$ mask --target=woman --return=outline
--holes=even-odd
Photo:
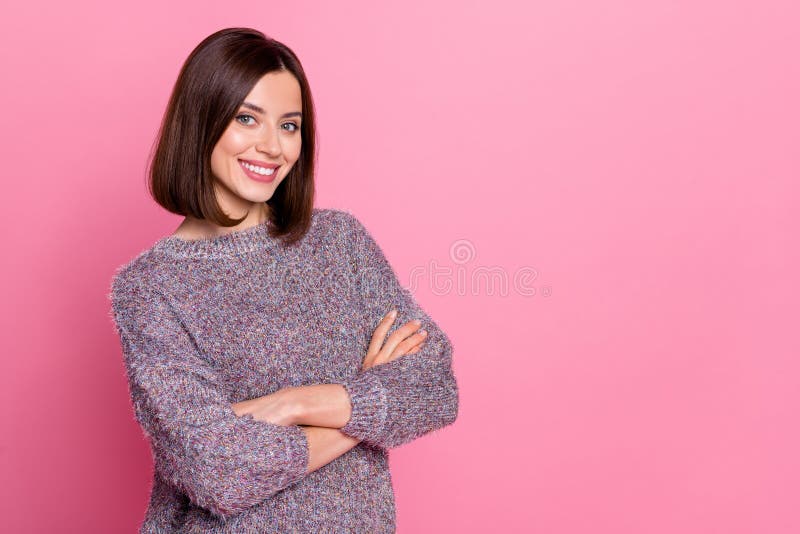
[[[388,465],[388,450],[452,423],[458,414],[458,392],[451,365],[452,343],[401,285],[378,245],[357,218],[343,210],[313,208],[315,131],[312,96],[300,62],[289,48],[252,29],[230,28],[209,36],[193,51],[182,68],[168,104],[150,168],[150,192],[161,207],[186,217],[174,233],[161,239],[117,270],[111,284],[112,316],[120,338],[135,416],[150,440],[155,466],[153,488],[141,532],[391,532],[395,530],[394,497]]]

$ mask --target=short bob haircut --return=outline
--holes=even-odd
[[[191,53],[182,67],[169,100],[154,147],[148,173],[150,194],[158,204],[172,213],[207,220],[221,226],[234,226],[244,219],[232,219],[219,207],[214,190],[214,179],[210,164],[212,150],[234,118],[241,104],[255,85],[266,73],[282,70],[292,73],[299,83],[302,97],[301,154],[291,170],[266,203],[270,207],[271,236],[282,236],[285,244],[292,244],[302,237],[310,227],[314,195],[314,176],[316,141],[315,115],[310,87],[299,59],[288,47],[256,30],[248,28],[227,28],[208,36]]]

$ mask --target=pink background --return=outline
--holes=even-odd
[[[150,449],[132,415],[119,346],[108,312],[107,290],[114,269],[175,228],[180,220],[152,203],[143,187],[146,158],[179,67],[193,47],[208,34],[227,26],[253,26],[293,47],[306,67],[320,116],[319,206],[352,210],[375,235],[404,283],[422,268],[450,269],[444,284],[415,288],[416,298],[452,338],[462,404],[456,424],[390,452],[398,509],[398,532],[689,533],[799,533],[800,465],[798,333],[798,179],[800,9],[794,1],[720,1],[396,2],[186,2],[144,1],[122,7],[106,2],[20,2],[4,8],[0,28],[3,192],[2,333],[0,385],[0,514],[5,532],[134,532],[143,516],[150,486]],[[512,287],[505,296],[486,286],[459,291],[456,281],[488,271],[506,277],[535,270],[532,297]]]

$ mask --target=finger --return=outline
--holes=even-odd
[[[396,310],[392,310],[383,317],[372,336],[365,359],[366,364],[369,360],[370,364],[374,358],[379,352],[388,331],[396,317]]]
[[[422,347],[422,343],[419,343],[410,349],[406,351],[397,351],[397,350],[393,353],[391,357],[389,357],[385,363],[388,363],[389,361],[393,361],[403,356],[408,356],[412,354],[416,353],[420,351]]]
[[[412,320],[407,323],[393,332],[387,339],[380,350],[379,357],[387,358],[403,340],[413,334],[420,328],[421,324],[420,320]]]
[[[407,354],[409,354],[413,348],[423,343],[427,334],[424,334],[419,332],[401,341],[390,353],[388,350],[382,350],[375,359],[376,362],[387,363]]]
[[[405,355],[410,355],[418,352],[422,349],[423,345],[424,342],[417,345],[405,353]]]
[[[427,336],[427,332],[424,330],[420,330],[419,332],[407,338],[397,345],[389,358],[390,360],[400,356],[401,355],[409,353],[410,350],[425,340]]]
[[[375,354],[379,351],[388,332],[396,317],[396,310],[392,310],[383,317],[376,328],[371,339],[371,342],[368,349],[368,354]]]
[[[401,348],[403,344],[399,345],[392,354],[389,356],[381,355],[381,363],[387,363],[403,356],[410,355],[419,352],[424,344],[425,340],[423,340],[418,342],[413,346],[405,350]]]

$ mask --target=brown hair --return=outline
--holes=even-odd
[[[248,28],[227,28],[208,36],[191,53],[183,65],[175,84],[156,139],[148,172],[150,194],[158,204],[173,213],[207,220],[221,226],[234,226],[244,219],[231,219],[221,209],[216,199],[210,162],[212,151],[246,97],[261,77],[268,72],[285,70],[293,74],[299,83],[302,97],[301,153],[291,170],[268,201],[272,236],[284,236],[285,244],[292,244],[304,235],[310,226],[314,195],[314,174],[316,142],[315,116],[310,87],[299,59],[288,47],[256,30]]]

